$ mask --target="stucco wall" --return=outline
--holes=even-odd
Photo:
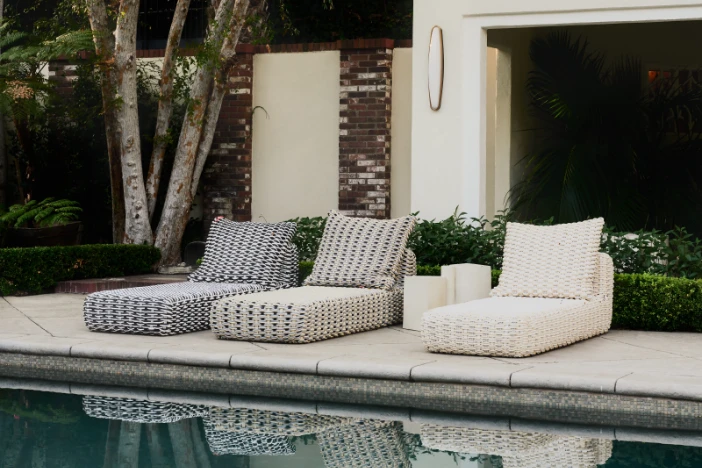
[[[271,223],[301,216],[321,216],[337,206],[339,181],[338,175],[339,129],[339,51],[310,53],[261,54],[254,57],[254,105],[263,107],[269,116],[261,109],[255,110],[253,119],[252,194],[252,217],[254,221],[264,218]]]
[[[515,33],[509,40],[513,83],[518,82],[528,64],[524,57],[530,36],[529,27],[547,24],[574,24],[599,22],[654,21],[665,19],[702,19],[702,2],[677,0],[537,0],[527,2],[512,0],[494,0],[490,2],[471,2],[464,0],[414,0],[413,115],[412,150],[412,211],[421,211],[424,217],[447,217],[458,206],[472,216],[484,215],[487,211],[487,156],[485,95],[487,58],[486,47],[491,35],[480,32],[479,24],[485,19],[490,28],[515,27],[526,28]],[[427,93],[427,50],[430,29],[435,25],[441,26],[444,34],[445,60],[444,101],[440,111],[434,112],[429,107]],[[514,161],[528,143],[518,132],[529,125],[528,116],[524,115],[524,95],[511,95],[512,115],[508,117],[513,137],[509,151]],[[511,180],[519,179],[519,169],[512,168]],[[496,122],[505,121],[497,111]],[[637,8],[652,8],[645,12]]]
[[[393,218],[405,216],[411,212],[411,145],[412,123],[412,48],[395,48],[393,59],[392,122],[391,147],[391,214]]]

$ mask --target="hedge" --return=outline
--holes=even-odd
[[[687,331],[702,332],[702,282],[698,280],[659,276],[647,274],[615,274],[614,303],[614,313],[613,328],[655,331]]]
[[[20,293],[40,293],[53,286],[60,281],[142,274],[152,271],[152,267],[160,258],[160,250],[150,246],[124,245],[84,245],[80,246],[54,247],[16,248],[0,249],[0,294],[4,296]]]

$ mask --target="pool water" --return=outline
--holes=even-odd
[[[452,467],[513,468],[560,467],[593,468],[597,466],[635,468],[702,467],[702,447],[684,445],[663,444],[620,441],[582,436],[598,431],[537,431],[521,432],[512,428],[459,417],[409,422],[363,417],[351,410],[309,413],[276,408],[262,400],[256,405],[220,407],[169,401],[153,401],[101,396],[86,396],[0,389],[0,467],[89,467],[266,468],[325,468],[382,467],[447,468]],[[687,434],[684,440],[688,443],[702,442],[702,435]]]

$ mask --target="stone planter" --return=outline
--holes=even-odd
[[[82,232],[82,223],[78,222],[74,222],[63,225],[40,228],[9,228],[6,234],[6,247],[25,247],[48,246],[67,246],[80,244]]]

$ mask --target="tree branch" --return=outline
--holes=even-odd
[[[152,219],[156,205],[159,189],[164,157],[168,144],[167,137],[172,113],[174,81],[172,76],[186,18],[191,0],[178,0],[170,30],[163,63],[160,84],[160,95],[158,108],[153,150],[146,182],[146,188],[149,218]]]

